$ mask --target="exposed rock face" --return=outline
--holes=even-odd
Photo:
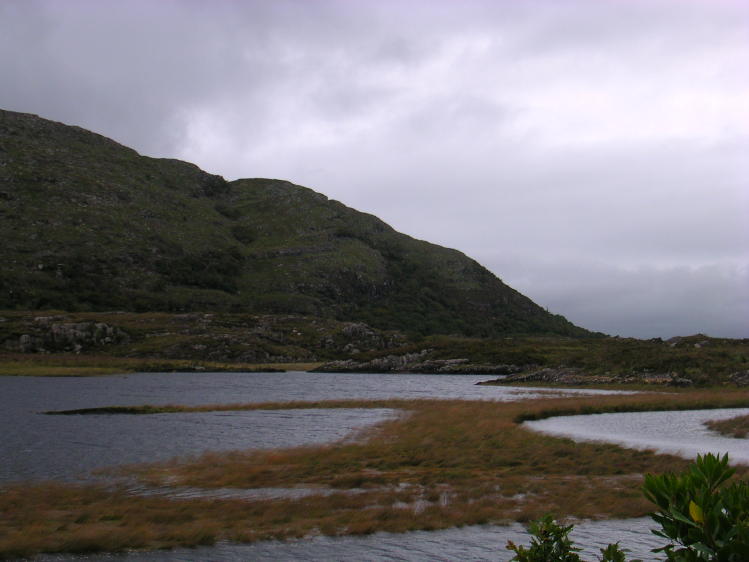
[[[47,317],[36,317],[30,331],[15,339],[6,340],[5,345],[6,349],[27,353],[44,352],[72,351],[77,352],[103,346],[122,343],[128,343],[130,339],[127,333],[116,327],[100,322],[65,322],[63,317],[51,316]]]
[[[428,350],[422,350],[421,352],[401,355],[390,355],[364,362],[352,360],[341,360],[328,362],[316,369],[319,372],[373,372],[377,373],[386,372],[406,372],[408,365],[412,365],[420,361],[428,352]]]
[[[42,316],[16,312],[0,319],[0,350],[28,353],[65,352],[83,352],[107,349],[107,353],[125,357],[148,357],[162,359],[186,359],[218,362],[277,363],[315,362],[350,356],[359,353],[401,347],[408,340],[399,332],[377,330],[365,324],[291,315],[263,315],[196,313],[178,314],[147,313],[140,315],[121,312],[70,314],[50,314]]]
[[[391,348],[405,342],[402,334],[377,330],[364,323],[356,322],[346,322],[337,339],[329,336],[321,342],[321,347],[340,349],[345,353],[352,355],[367,350],[377,350]],[[346,344],[341,345],[345,340]]]
[[[747,371],[742,371],[733,373],[729,376],[729,380],[738,386],[741,387],[749,386],[749,370],[745,370]]]
[[[341,372],[423,374],[506,374],[516,372],[522,369],[514,365],[495,365],[473,364],[466,358],[448,359],[425,359],[432,350],[426,349],[416,353],[397,355],[390,355],[368,361],[342,360],[329,362],[317,368],[316,372]]]

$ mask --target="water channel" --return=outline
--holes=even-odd
[[[691,411],[665,411],[630,413],[615,413],[556,417],[524,423],[529,428],[551,435],[573,438],[577,441],[604,441],[619,444],[629,448],[650,449],[660,452],[674,454],[690,459],[706,452],[727,453],[732,463],[749,464],[749,441],[720,435],[708,429],[704,424],[707,420],[721,420],[749,414],[749,408],[728,408],[722,409]]]

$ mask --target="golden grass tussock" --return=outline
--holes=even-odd
[[[535,433],[519,425],[519,420],[563,414],[614,411],[749,406],[749,392],[735,390],[541,399],[514,403],[431,400],[347,401],[201,407],[199,411],[210,409],[247,409],[333,407],[390,407],[409,412],[365,431],[358,440],[346,440],[330,445],[280,450],[206,454],[196,459],[126,468],[127,473],[149,483],[172,486],[255,488],[304,486],[337,491],[329,494],[277,500],[203,499],[176,500],[160,496],[143,497],[101,487],[54,484],[13,486],[0,489],[0,556],[19,556],[39,552],[82,552],[206,544],[219,540],[253,541],[271,538],[283,539],[317,533],[332,535],[371,533],[378,530],[398,532],[475,524],[526,521],[552,511],[556,516],[582,518],[634,517],[646,514],[650,508],[640,492],[643,474],[685,469],[689,461],[677,457],[627,449],[603,443],[581,443]],[[171,406],[169,411],[196,411],[193,407]]]
[[[749,434],[749,415],[745,415],[723,420],[712,420],[705,423],[708,428],[721,434],[738,438],[746,438]]]

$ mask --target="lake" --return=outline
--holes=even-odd
[[[387,409],[341,409],[192,413],[137,416],[112,415],[46,416],[41,411],[116,405],[169,404],[199,405],[204,404],[336,399],[437,398],[506,401],[527,399],[549,394],[549,390],[475,385],[491,377],[460,375],[311,374],[312,373],[220,373],[138,374],[84,378],[0,377],[0,422],[4,430],[0,446],[0,482],[30,479],[80,480],[92,469],[128,463],[158,460],[222,450],[283,447],[337,440],[399,412]],[[39,560],[98,560],[149,561],[196,560],[508,560],[512,555],[503,548],[508,539],[527,543],[528,538],[521,525],[509,527],[480,526],[441,531],[335,538],[321,537],[283,542],[266,542],[247,545],[221,544],[208,548],[79,557],[68,555],[43,557]],[[576,525],[575,537],[591,557],[598,547],[618,539],[634,550],[631,555],[653,560],[649,550],[660,543],[650,532],[650,520],[587,522]],[[565,394],[607,394],[611,391],[565,390]]]
[[[4,434],[0,442],[0,482],[31,479],[77,479],[92,469],[121,464],[160,460],[212,451],[288,447],[334,441],[394,414],[391,410],[349,409],[188,413],[135,416],[112,415],[50,416],[39,414],[44,411],[116,405],[168,404],[190,405],[336,399],[435,398],[457,398],[506,401],[537,397],[542,390],[474,385],[491,377],[459,375],[401,375],[290,373],[189,373],[135,374],[100,377],[0,377],[0,424]],[[604,391],[573,391],[587,393]]]

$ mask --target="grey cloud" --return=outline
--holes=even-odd
[[[477,258],[533,298],[591,328],[634,335],[698,330],[749,335],[749,323],[730,311],[746,308],[746,275],[728,274],[749,263],[749,179],[746,167],[749,72],[742,70],[748,53],[749,5],[737,0],[528,1],[426,0],[368,2],[283,0],[242,2],[71,0],[66,2],[6,0],[0,4],[0,106],[87,127],[153,156],[180,157],[227,177],[279,177],[307,185],[343,202],[379,216],[408,234],[460,249]],[[686,311],[699,309],[704,328],[695,327]],[[542,269],[549,260],[571,265]],[[611,303],[628,302],[618,311]]]
[[[614,335],[646,338],[657,337],[668,338],[673,336],[705,333],[719,337],[746,337],[746,320],[749,316],[749,268],[743,266],[709,265],[696,268],[683,267],[665,268],[642,267],[635,269],[625,269],[603,263],[579,262],[540,262],[522,257],[515,260],[499,259],[493,263],[506,273],[505,280],[526,293],[544,295],[538,303],[567,316],[571,320],[590,329]]]

